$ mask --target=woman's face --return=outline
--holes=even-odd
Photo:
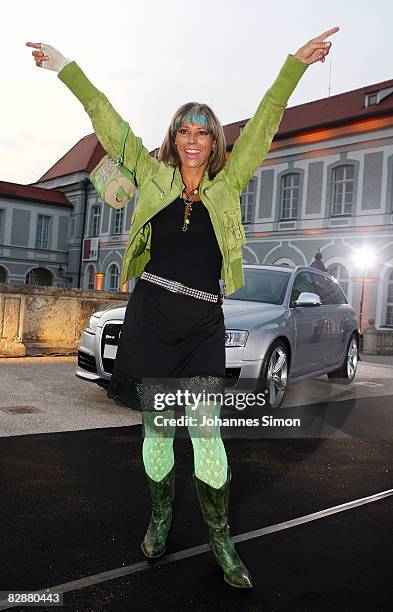
[[[175,142],[182,167],[195,168],[201,168],[205,169],[207,167],[212,147],[216,145],[216,141],[208,131],[206,127],[200,124],[185,122],[178,128],[176,135]]]

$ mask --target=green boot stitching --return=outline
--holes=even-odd
[[[161,481],[157,482],[152,479],[146,474],[148,480],[152,502],[152,512],[149,524],[143,541],[141,544],[141,549],[144,555],[148,559],[155,559],[163,555],[166,550],[166,542],[172,519],[172,503],[174,499],[175,491],[175,466],[173,466],[170,472]]]
[[[214,488],[199,479],[194,475],[198,497],[200,502],[203,517],[209,528],[209,544],[218,564],[220,565],[224,573],[224,580],[233,587],[240,588],[252,588],[251,576],[249,571],[235,549],[231,539],[228,521],[229,499],[229,485],[231,478],[231,472],[228,465],[228,474],[226,483],[219,489]]]

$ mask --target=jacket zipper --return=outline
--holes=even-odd
[[[163,198],[165,194],[164,190],[161,188],[155,180],[156,179],[152,178],[152,182],[156,185],[160,192],[160,197]]]

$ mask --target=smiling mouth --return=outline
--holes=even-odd
[[[193,158],[197,157],[200,153],[200,150],[188,149],[189,150],[185,150],[185,153],[186,157]]]

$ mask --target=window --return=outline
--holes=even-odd
[[[313,278],[309,272],[300,272],[296,277],[294,283],[291,294],[290,305],[293,308],[293,302],[297,300],[302,292],[312,293],[316,293],[315,287],[313,282]]]
[[[386,326],[393,326],[393,269],[388,277],[387,290],[387,294],[386,315]]]
[[[271,269],[244,268],[244,284],[241,288],[236,290],[231,296],[231,300],[237,300],[257,302],[273,304],[282,304],[290,276],[290,272],[282,271]]]
[[[372,93],[367,95],[366,96],[366,107],[378,104],[378,93]]]
[[[334,168],[332,177],[333,181],[332,198],[332,216],[342,215],[351,214],[354,186],[354,165],[344,165]]]
[[[0,209],[0,240],[2,239],[4,227],[5,215],[5,211],[4,209]]]
[[[393,163],[391,167],[390,186],[390,212],[392,212],[393,214]],[[0,234],[1,236],[1,231]]]
[[[336,281],[329,278],[322,274],[311,273],[314,283],[315,288],[313,292],[320,296],[322,305],[329,305],[346,304],[347,301],[341,289]]]
[[[92,209],[91,220],[91,236],[96,238],[99,234],[100,226],[100,220],[101,208],[99,205],[95,205]]]
[[[109,269],[109,290],[114,291],[120,290],[119,289],[119,281],[120,277],[119,274],[119,270],[116,264],[112,264]]]
[[[43,249],[48,249],[49,237],[49,228],[50,216],[42,215],[38,215],[37,229],[36,240],[36,248]]]
[[[241,193],[241,199],[242,223],[253,223],[255,216],[256,193],[257,187],[257,178],[252,178],[243,192]]]
[[[95,290],[95,270],[93,266],[89,266],[86,271],[87,275],[87,289],[90,290]]]
[[[0,284],[6,283],[7,281],[7,271],[4,267],[0,265]]]
[[[293,173],[282,176],[281,181],[281,219],[285,220],[290,219],[296,219],[298,215],[300,184],[300,177],[299,173]]]
[[[114,211],[113,230],[113,234],[121,234],[123,230],[123,216],[124,208]]]
[[[347,269],[342,264],[338,263],[335,263],[328,265],[327,270],[329,274],[337,280],[342,290],[346,296],[348,296],[349,276]]]

